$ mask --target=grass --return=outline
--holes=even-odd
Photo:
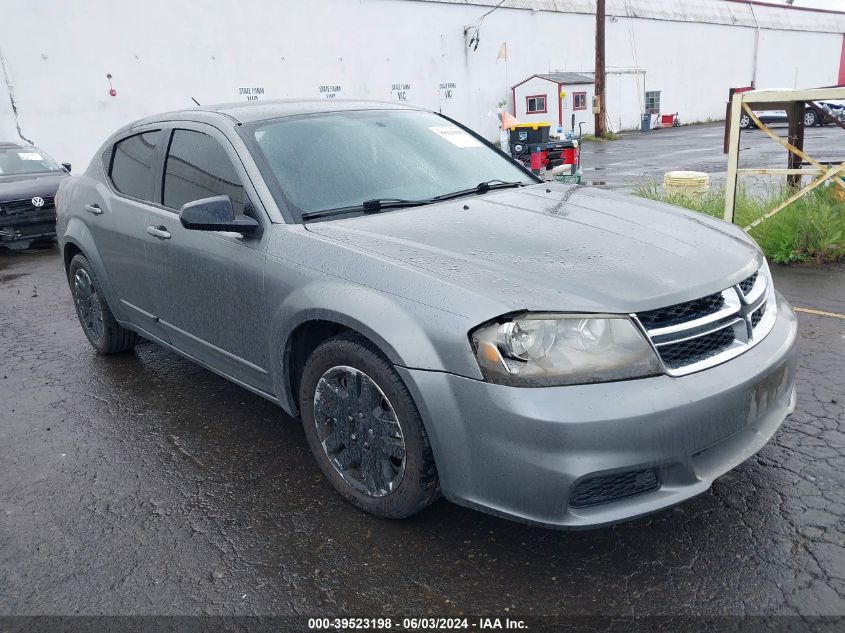
[[[611,132],[607,132],[605,138],[599,138],[592,134],[585,135],[579,140],[584,141],[601,141],[599,142],[608,141],[612,141],[617,140],[622,137],[618,134]]]
[[[816,189],[788,206],[750,231],[768,258],[777,263],[811,262],[820,263],[830,263],[845,260],[845,199],[838,186],[823,186]],[[642,197],[669,203],[720,218],[724,216],[724,191],[716,189],[696,197],[684,195],[667,195],[658,183],[653,182],[636,188],[634,193]],[[735,223],[741,227],[747,226],[773,208],[792,193],[788,190],[777,190],[763,195],[752,195],[739,190],[736,201]]]

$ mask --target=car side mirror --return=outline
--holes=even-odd
[[[205,231],[227,231],[236,232],[246,235],[260,235],[262,228],[260,223],[252,217],[244,216],[236,217],[230,197],[225,195],[206,198],[187,203],[182,206],[179,214],[181,223],[186,229]]]
[[[71,163],[67,162],[63,162],[65,163],[61,163],[62,167],[69,173],[71,172],[71,167],[72,167]]]

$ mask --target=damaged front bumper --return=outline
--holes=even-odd
[[[56,213],[55,208],[12,215],[0,215],[0,245],[13,250],[28,248],[34,242],[52,240],[56,234]]]
[[[662,376],[617,382],[560,387],[522,388],[496,385],[443,372],[397,368],[418,404],[433,446],[444,496],[455,502],[512,519],[550,527],[567,528],[590,527],[615,523],[660,510],[706,491],[717,477],[737,466],[762,448],[795,406],[796,318],[788,303],[780,297],[775,327],[755,348],[723,364],[683,377]]]

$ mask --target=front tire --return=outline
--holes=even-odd
[[[746,112],[740,115],[740,120],[739,124],[741,129],[749,129],[755,126],[754,125],[750,117]]]
[[[305,435],[321,470],[332,485],[347,501],[372,514],[387,518],[404,518],[423,510],[439,496],[439,482],[430,443],[418,411],[405,385],[392,365],[371,343],[354,334],[341,334],[321,344],[309,357],[301,381],[299,399]]]
[[[137,334],[122,327],[115,319],[102,293],[100,282],[92,266],[84,255],[78,254],[72,258],[68,271],[68,279],[76,310],[80,323],[87,338],[97,352],[104,355],[124,352],[134,348],[138,341]]]
[[[811,127],[815,126],[818,122],[818,116],[816,112],[812,110],[806,110],[804,113],[804,127]]]

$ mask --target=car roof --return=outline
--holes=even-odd
[[[24,145],[19,143],[8,141],[0,141],[0,148],[22,148],[31,147],[28,145]]]
[[[178,120],[204,121],[217,120],[224,118],[236,123],[249,123],[292,116],[356,110],[422,110],[421,108],[389,102],[365,101],[337,99],[287,99],[250,102],[236,102],[182,109],[147,117],[133,123],[130,127],[159,122]]]

